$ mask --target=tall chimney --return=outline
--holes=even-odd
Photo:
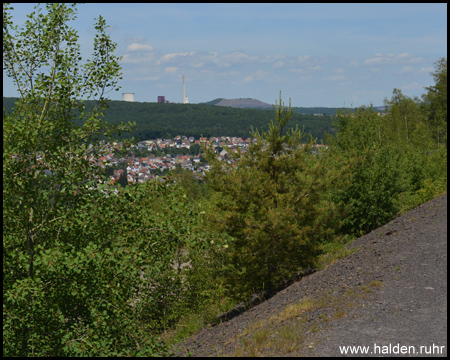
[[[184,104],[186,103],[185,90],[185,75],[182,75],[183,83],[183,96],[182,103]]]

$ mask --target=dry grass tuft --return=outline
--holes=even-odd
[[[369,284],[369,286],[374,287],[378,287],[378,288],[382,286],[382,281],[378,280],[372,280]]]
[[[330,321],[343,318],[349,314],[351,308],[356,307],[356,298],[364,298],[372,291],[370,287],[381,287],[381,281],[372,281],[369,285],[365,285],[355,288],[350,288],[337,294],[331,290],[325,292],[314,298],[304,298],[298,303],[290,304],[286,306],[276,314],[271,316],[268,320],[261,319],[252,323],[238,336],[237,347],[235,352],[229,356],[285,356],[297,351],[302,351],[306,345],[307,333],[315,333],[324,329]],[[317,314],[311,318],[311,314],[313,310],[318,310],[322,313]]]
[[[313,299],[305,298],[300,303],[296,303],[288,305],[281,311],[277,314],[271,317],[269,321],[270,321],[271,325],[276,325],[287,320],[298,317],[303,313],[307,311],[311,310],[317,306],[317,303],[315,306]]]

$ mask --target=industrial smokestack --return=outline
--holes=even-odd
[[[184,104],[186,103],[185,90],[185,76],[183,73],[182,77],[183,81],[183,96],[182,103]]]

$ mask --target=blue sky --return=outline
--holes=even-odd
[[[110,93],[113,100],[121,100],[123,92],[133,92],[138,102],[156,102],[158,95],[164,95],[169,101],[182,102],[182,74],[186,75],[186,92],[192,104],[220,98],[253,98],[273,104],[282,90],[283,101],[292,98],[292,105],[308,107],[318,106],[335,107],[369,105],[382,105],[384,97],[390,98],[394,88],[399,88],[407,96],[419,96],[434,82],[430,72],[434,70],[434,62],[447,55],[447,4],[134,4],[121,4],[87,4],[78,6],[78,19],[71,23],[79,33],[83,56],[87,58],[92,48],[94,33],[94,18],[101,14],[111,26],[110,35],[118,45],[116,54],[122,56],[123,78],[120,92]],[[33,8],[33,4],[15,4],[12,14],[16,24],[23,24]],[[16,96],[13,84],[3,73],[3,96]]]

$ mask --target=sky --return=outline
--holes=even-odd
[[[123,57],[121,61],[123,76],[119,92],[109,92],[111,100],[122,100],[122,93],[134,93],[136,102],[156,102],[158,96],[165,96],[167,101],[182,102],[182,75],[185,75],[186,92],[190,103],[200,103],[219,98],[253,98],[273,105],[282,91],[282,100],[298,107],[350,107],[366,105],[382,106],[384,98],[390,98],[395,87],[408,96],[421,96],[425,91],[424,87],[434,84],[432,74],[437,60],[447,56],[447,4],[266,4],[172,4],[164,3],[141,4],[124,3],[120,4],[87,4],[78,6],[78,18],[69,24],[79,32],[83,58],[89,58],[95,34],[94,19],[101,15],[107,22],[112,40],[118,43],[116,54]],[[14,4],[13,18],[14,24],[23,25],[34,4]],[[17,96],[13,82],[3,73],[3,95],[8,97]]]

